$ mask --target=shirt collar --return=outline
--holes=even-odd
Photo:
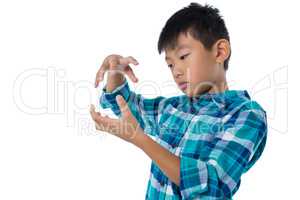
[[[185,95],[189,103],[196,104],[200,104],[203,102],[212,101],[218,104],[223,103],[223,104],[236,101],[246,100],[250,100],[250,96],[248,92],[245,90],[226,90],[222,92],[212,93],[208,93],[208,92],[196,97],[189,97]]]

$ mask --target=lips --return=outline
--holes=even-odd
[[[180,89],[185,90],[187,88],[187,84],[189,83],[186,82],[182,82],[178,84],[180,88]]]

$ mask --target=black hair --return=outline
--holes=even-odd
[[[220,16],[218,9],[208,5],[203,6],[197,3],[192,2],[189,6],[185,7],[178,11],[169,18],[162,30],[159,37],[158,46],[158,51],[160,55],[163,50],[167,48],[175,49],[177,42],[178,36],[182,33],[190,33],[194,38],[202,43],[207,50],[211,50],[212,46],[220,39],[225,39],[230,42],[229,34],[222,16]],[[224,69],[227,70],[230,57],[230,55],[224,62]]]

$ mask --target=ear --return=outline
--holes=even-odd
[[[228,40],[224,39],[219,39],[214,45],[213,50],[214,48],[216,62],[219,63],[224,63],[224,62],[230,55],[231,50],[230,48],[230,44]]]

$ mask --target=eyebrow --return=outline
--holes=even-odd
[[[184,48],[191,48],[187,45],[183,44],[184,45],[180,45],[175,48],[175,51],[178,51]],[[169,60],[170,58],[166,56],[165,59],[165,60]]]

